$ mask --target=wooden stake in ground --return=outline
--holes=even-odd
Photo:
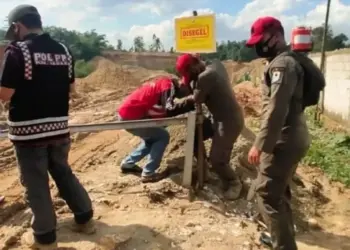
[[[207,166],[207,164],[204,164],[204,152],[203,131],[203,119],[202,104],[196,104],[197,125],[197,135],[198,141],[196,142],[198,146],[197,165],[197,175],[198,175],[196,188],[197,190],[201,190],[203,188],[204,184],[204,178],[206,169],[204,169],[204,165]],[[193,16],[198,16],[198,15],[197,11],[193,11]]]
[[[197,165],[197,176],[198,174],[197,187],[195,187],[199,190],[203,188],[204,184],[204,170],[205,172],[204,165],[204,152],[203,133],[203,119],[202,104],[197,104],[196,106],[197,120],[197,135],[198,141],[196,142],[198,146]]]

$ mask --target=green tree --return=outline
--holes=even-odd
[[[314,52],[320,52],[322,48],[322,44],[324,29],[324,25],[321,26],[317,27],[316,27],[312,29],[312,33],[313,49]],[[329,27],[328,30],[326,37],[326,44],[329,45],[333,37],[333,32],[331,27]]]
[[[117,44],[117,50],[122,51],[123,49],[123,44],[121,39],[118,39]]]
[[[90,64],[92,63],[89,63],[83,60],[77,60],[75,64],[75,74],[76,78],[82,78],[87,76],[94,70],[93,65]]]
[[[257,58],[257,56],[254,49],[245,47],[245,41],[239,41],[241,42],[233,41],[228,41],[224,42],[224,41],[220,43],[217,43],[217,51],[216,53],[204,54],[202,56],[204,60],[209,60],[209,61],[213,59],[226,60],[230,60],[247,62],[253,60]]]
[[[340,35],[334,36],[330,44],[329,49],[332,50],[339,49],[347,47],[347,43],[349,39],[348,38],[345,34],[341,33]]]
[[[153,41],[151,45],[150,46],[150,51],[157,52],[161,51],[162,50],[163,52],[164,48],[163,45],[160,39],[161,38],[159,38],[154,34],[153,33],[152,39]]]
[[[52,26],[44,27],[44,32],[48,33],[55,39],[67,45],[73,54],[76,60],[82,60],[87,61],[91,60],[95,56],[101,55],[103,50],[109,50],[114,48],[108,42],[104,34],[100,34],[93,30],[84,33],[72,30],[68,30],[64,28]],[[3,40],[6,31],[0,29],[0,40]]]
[[[105,35],[99,34],[94,30],[82,33],[77,31],[73,31],[58,27],[51,26],[44,28],[45,32],[47,32],[55,39],[67,45],[70,49],[77,60],[81,59],[87,61],[91,60],[95,56],[101,55],[103,50],[109,50],[113,48],[108,42]]]
[[[342,33],[335,36],[334,35],[333,30],[331,26],[329,26],[327,30],[326,39],[326,45],[325,49],[326,51],[330,51],[347,47],[347,45],[348,37],[344,34]],[[320,52],[322,48],[323,35],[324,31],[324,23],[322,26],[316,27],[312,30],[313,50],[315,52]]]
[[[246,42],[247,41],[241,41],[240,44],[240,56],[242,61],[247,62],[248,62],[257,58],[258,57],[255,51],[255,49],[249,48],[245,46]]]
[[[6,32],[5,30],[0,29],[0,40],[4,40],[4,39]]]
[[[145,50],[145,44],[144,40],[142,36],[138,36],[134,38],[134,51],[137,52],[144,52]]]

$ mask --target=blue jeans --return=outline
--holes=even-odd
[[[132,134],[141,138],[142,140],[141,144],[128,156],[122,161],[122,164],[135,164],[141,160],[148,155],[148,163],[144,166],[142,175],[145,176],[154,174],[159,167],[165,150],[169,142],[170,137],[168,132],[165,128],[155,127],[153,128],[144,128],[128,130],[127,131]]]

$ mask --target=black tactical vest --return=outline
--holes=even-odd
[[[47,34],[41,35],[30,35],[25,41],[14,42],[9,46],[21,51],[23,58],[21,58],[21,72],[12,72],[15,74],[22,74],[23,78],[22,82],[16,84],[15,92],[11,99],[9,113],[9,138],[13,141],[28,141],[65,135],[69,134],[68,125],[69,97],[70,83],[74,82],[73,59],[66,46],[54,40]]]

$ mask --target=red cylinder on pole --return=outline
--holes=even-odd
[[[312,36],[312,29],[308,27],[306,27],[300,26],[302,27],[297,27],[292,30],[291,44],[291,48],[293,51],[302,52],[308,52],[312,51],[313,47]]]

